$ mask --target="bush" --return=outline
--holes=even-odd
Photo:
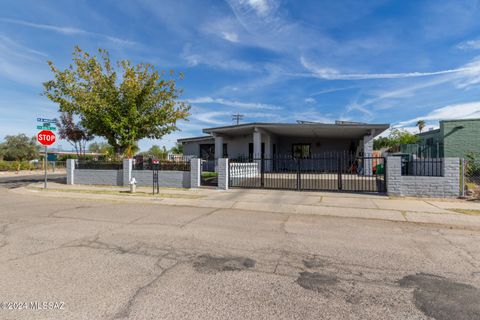
[[[27,161],[20,161],[22,162],[16,161],[0,161],[0,171],[10,171],[25,170],[31,170],[35,169],[35,165],[30,163]]]

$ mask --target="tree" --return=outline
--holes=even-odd
[[[378,150],[385,147],[393,151],[399,151],[400,145],[409,144],[414,144],[418,142],[420,138],[417,136],[405,130],[401,129],[393,129],[390,133],[388,137],[380,137],[374,140],[374,150]]]
[[[94,136],[90,134],[82,125],[81,123],[76,123],[71,112],[62,112],[60,116],[60,120],[56,121],[60,138],[69,142],[74,148],[78,158],[85,156],[86,147],[86,143],[91,140],[92,140]]]
[[[168,152],[165,146],[161,147],[160,147],[157,145],[153,145],[148,151],[143,153],[145,155],[143,156],[151,157],[156,159],[163,160],[167,159],[168,155]]]
[[[19,134],[17,135],[10,135],[5,137],[4,142],[0,146],[0,152],[3,156],[4,160],[9,161],[22,161],[31,160],[37,158],[39,154],[39,147],[36,142],[36,138],[34,137],[30,138],[24,134]],[[17,172],[20,168],[20,162],[17,168]]]
[[[176,143],[175,146],[170,149],[170,152],[174,154],[183,154],[183,144],[181,143]]]
[[[425,126],[425,121],[423,120],[418,120],[416,124],[418,128],[420,133],[421,133]]]
[[[88,150],[89,152],[102,154],[104,156],[108,158],[114,157],[115,151],[112,146],[111,147],[108,143],[102,142],[94,142],[90,144],[89,143]]]
[[[73,53],[73,63],[65,70],[59,70],[52,61],[48,62],[55,79],[44,83],[44,95],[54,102],[59,104],[60,111],[72,113],[80,117],[82,125],[90,132],[97,136],[104,137],[117,153],[130,157],[134,154],[134,147],[139,140],[145,138],[153,138],[158,139],[178,129],[176,125],[177,121],[188,117],[190,107],[184,102],[178,100],[182,92],[177,86],[173,70],[169,74],[169,78],[165,79],[165,72],[159,73],[152,65],[142,63],[134,65],[128,60],[118,61],[116,70],[112,65],[108,52],[102,49],[98,50],[99,57],[93,56],[83,51],[77,45]],[[183,79],[183,74],[179,74],[179,80]]]

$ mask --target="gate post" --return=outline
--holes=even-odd
[[[229,163],[228,158],[219,158],[218,161],[218,187],[216,188],[223,190],[228,190],[229,186],[229,180],[228,182],[229,172]]]
[[[338,186],[338,190],[342,190],[343,189],[342,176],[342,160],[341,156],[338,156],[337,167],[337,176]]]
[[[264,161],[265,161],[263,152],[261,156],[260,167],[260,171],[261,177],[260,175],[261,181],[261,186],[263,189],[264,185],[264,176],[265,166]]]
[[[197,158],[192,158],[190,161],[190,188],[198,188],[200,187],[201,179],[201,159]]]
[[[301,166],[300,162],[301,158],[295,158],[295,161],[297,165],[297,170],[296,185],[296,189],[297,191],[301,190],[301,173],[300,168],[301,170]]]

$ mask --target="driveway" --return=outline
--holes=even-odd
[[[38,196],[33,193],[18,193],[0,187],[0,271],[3,276],[0,286],[0,295],[4,302],[17,302],[15,310],[0,310],[0,319],[433,319],[480,319],[480,232],[428,224],[336,217],[321,215],[225,208],[200,207],[141,202],[131,203],[109,200]],[[31,310],[30,302],[52,302],[46,310]],[[375,204],[383,199],[370,199]],[[17,306],[29,306],[20,311]]]

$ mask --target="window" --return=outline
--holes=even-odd
[[[310,149],[310,144],[292,144],[292,153],[295,158],[309,158],[311,154]]]
[[[427,138],[426,141],[426,145],[430,146],[434,144],[434,142],[433,138]]]

